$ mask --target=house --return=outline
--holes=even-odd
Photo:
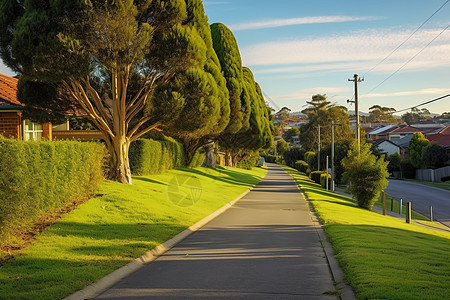
[[[302,121],[301,122],[298,118],[294,118],[290,117],[290,118],[285,119],[284,118],[283,123],[287,125],[285,126],[292,127],[300,127],[306,123]]]
[[[367,135],[368,139],[374,140],[378,140],[383,138],[388,139],[389,139],[389,133],[403,125],[396,125],[390,124],[392,125],[388,125],[380,127],[368,132]]]
[[[434,142],[441,145],[445,147],[450,154],[450,126],[446,126],[448,127],[442,128],[439,132],[432,134],[426,136],[426,137],[430,142]]]
[[[378,148],[381,153],[386,155],[386,157],[395,153],[399,154],[399,155],[403,152],[400,150],[402,150],[400,146],[393,142],[384,138],[376,140],[373,143],[374,147]]]
[[[24,105],[17,98],[17,89],[18,79],[0,73],[0,134],[6,137],[24,140],[59,139],[97,140],[102,139],[102,135],[99,131],[93,130],[88,131],[82,130],[70,130],[69,121],[58,125],[54,125],[50,122],[40,123],[36,123],[23,117],[22,113]]]

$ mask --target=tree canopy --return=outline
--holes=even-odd
[[[409,152],[411,164],[416,168],[420,168],[422,166],[423,158],[426,149],[430,143],[424,136],[421,132],[415,132],[409,143]]]
[[[195,82],[207,85],[213,72],[199,72],[205,68],[208,49],[205,39],[208,33],[193,25],[188,18],[194,18],[192,11],[199,9],[198,2],[179,0],[164,0],[145,1],[119,0],[111,2],[98,0],[84,1],[71,1],[28,0],[24,2],[13,0],[4,0],[0,7],[0,54],[6,65],[20,74],[19,95],[24,103],[38,104],[45,110],[55,110],[51,103],[55,101],[66,101],[82,110],[102,133],[111,157],[111,175],[116,181],[131,183],[128,155],[129,144],[150,130],[163,126],[167,120],[153,110],[159,101],[152,102],[155,85],[162,86],[178,72],[187,70],[186,75]],[[186,102],[176,92],[172,98],[177,100],[164,105],[180,110]],[[198,105],[197,107],[215,112],[219,109],[216,105]],[[49,98],[37,97],[44,88],[48,90]],[[214,87],[208,92],[219,94]]]
[[[373,106],[369,108],[369,114],[368,121],[371,122],[385,122],[390,124],[394,124],[398,123],[397,119],[392,115],[396,110],[393,108],[386,107],[382,107],[379,105],[373,105]]]

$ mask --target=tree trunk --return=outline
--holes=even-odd
[[[126,137],[110,139],[110,137],[105,138],[108,150],[111,156],[110,163],[110,175],[111,179],[123,183],[128,184],[132,184],[132,179],[128,155],[130,143]]]
[[[205,159],[203,165],[205,167],[207,167],[215,170],[216,168],[215,155],[214,151],[215,145],[214,141],[210,140],[208,144],[204,145],[205,157]]]
[[[231,167],[233,166],[232,158],[232,154],[230,150],[229,152],[228,149],[225,154],[225,165]]]

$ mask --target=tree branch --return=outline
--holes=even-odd
[[[144,129],[138,133],[133,136],[130,134],[126,136],[130,139],[130,143],[131,142],[139,138],[146,133],[152,130],[158,130],[157,127],[161,125],[161,122],[159,121],[154,124]],[[133,128],[133,133],[137,131],[138,129],[143,123],[141,124],[139,126],[139,124],[135,126],[134,130]],[[139,122],[141,123],[144,119]],[[149,120],[145,120],[145,122]]]

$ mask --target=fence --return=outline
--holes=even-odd
[[[416,179],[421,181],[436,182],[442,182],[441,178],[450,176],[450,166],[446,166],[448,167],[445,167],[433,170],[434,169],[422,169],[416,170]]]

